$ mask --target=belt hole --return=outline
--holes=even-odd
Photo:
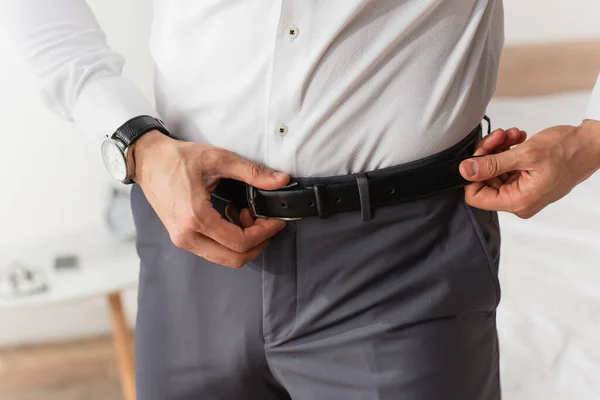
[[[283,208],[287,208],[287,203],[283,202],[281,204],[282,209]]]
[[[341,203],[342,199],[338,197],[338,198],[335,199],[336,203]]]
[[[389,190],[389,194],[392,195],[396,194],[395,193],[395,188],[394,190],[393,188]]]
[[[312,207],[316,204],[312,201],[308,203],[310,207]]]

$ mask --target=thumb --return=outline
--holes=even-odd
[[[479,182],[488,180],[508,172],[514,171],[519,169],[519,159],[518,157],[517,148],[514,148],[501,153],[467,159],[460,164],[459,170],[464,179],[474,182]]]
[[[241,181],[261,189],[268,190],[274,190],[283,187],[289,183],[290,177],[287,173],[276,171],[263,165],[244,159],[232,153],[228,153],[224,158],[223,169],[221,172],[221,176]]]

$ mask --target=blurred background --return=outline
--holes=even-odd
[[[19,286],[24,295],[14,300],[0,299],[0,398],[4,400],[44,399],[106,399],[131,398],[131,339],[127,331],[135,322],[135,284],[137,263],[131,241],[116,240],[109,227],[121,237],[129,237],[129,225],[106,224],[111,221],[127,221],[127,199],[112,190],[114,186],[89,140],[43,106],[34,81],[0,27],[0,119],[4,125],[0,150],[0,267],[9,265],[14,274],[4,280]],[[600,202],[600,173],[577,188],[568,198],[547,208],[533,220],[522,221],[508,215],[501,215],[504,245],[501,266],[503,298],[499,311],[503,389],[505,399],[572,399],[585,400],[600,399]],[[600,2],[596,0],[505,0],[506,22],[506,44],[498,90],[488,112],[495,127],[519,127],[531,134],[554,124],[579,124],[600,67]],[[151,9],[148,1],[89,0],[113,47],[127,57],[125,73],[152,99],[152,69],[147,47]],[[0,295],[11,290],[6,284]]]

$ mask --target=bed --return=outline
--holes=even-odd
[[[500,277],[502,285],[502,301],[497,314],[501,347],[501,369],[504,398],[510,400],[600,400],[600,172],[572,191],[570,195],[547,208],[531,220],[522,220],[512,215],[503,213],[500,217],[503,240]],[[543,128],[559,124],[579,124],[589,96],[588,92],[539,97],[495,99],[488,110],[494,126],[507,128],[517,126],[532,134]]]

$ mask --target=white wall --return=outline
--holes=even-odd
[[[29,74],[0,29],[0,52],[2,59],[0,66],[0,120],[3,124],[2,141],[0,148],[0,248],[37,237],[64,232],[75,232],[88,226],[101,224],[103,201],[110,181],[103,170],[97,149],[90,148],[86,138],[76,132],[73,127],[52,114],[41,105],[36,88]],[[596,0],[506,0],[507,43],[515,43],[595,37],[600,38],[600,2]],[[91,334],[107,331],[109,326],[103,301],[98,300],[78,304],[50,307],[43,310],[0,311],[0,344]],[[125,74],[137,83],[146,94],[151,95],[151,66],[146,46],[150,15],[149,0],[88,0],[106,31],[111,45],[124,54],[128,61]],[[127,308],[131,316],[135,310],[134,293],[128,293]]]
[[[506,15],[506,43],[525,43],[551,41],[574,40],[592,38],[600,38],[600,1],[596,0],[504,0]]]

